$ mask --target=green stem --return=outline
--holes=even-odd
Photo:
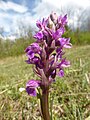
[[[42,114],[43,119],[46,120],[50,120],[49,109],[48,97],[49,93],[49,89],[45,89],[47,90],[44,90],[40,99],[41,108]]]

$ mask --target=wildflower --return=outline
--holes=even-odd
[[[21,92],[25,91],[25,88],[19,88],[20,93]]]
[[[63,77],[64,76],[64,72],[61,68],[57,75],[60,77]]]
[[[44,19],[44,17],[42,21],[38,20],[36,23],[37,27],[41,30],[42,30],[47,26],[48,20],[49,19]]]
[[[60,44],[63,49],[63,47],[66,48],[71,48],[70,38],[59,38]]]
[[[44,84],[48,84],[46,85],[49,86],[49,81],[53,81],[55,79],[56,75],[60,75],[58,76],[63,77],[64,75],[64,67],[69,67],[71,63],[64,58],[63,57],[64,53],[63,48],[71,48],[70,38],[66,38],[62,37],[65,31],[65,26],[67,23],[67,15],[63,16],[57,16],[53,11],[47,19],[43,19],[42,21],[38,20],[36,24],[39,29],[39,33],[38,31],[34,36],[34,37],[36,40],[36,42],[27,47],[25,51],[27,55],[28,59],[28,60],[25,61],[29,64],[33,64],[35,65],[34,72],[40,77],[41,81],[41,89]],[[32,80],[27,83],[28,86],[28,84],[32,86],[34,84],[37,86],[33,86],[32,90],[30,86],[26,89],[29,94],[28,90],[32,92],[33,93],[29,95],[35,94],[36,96],[36,92],[35,89],[38,85],[37,81]]]
[[[41,31],[37,33],[34,35],[34,39],[35,38],[39,40],[43,39],[43,33]]]
[[[32,96],[36,96],[37,95],[36,90],[36,88],[40,86],[40,81],[33,80],[29,80],[26,85],[26,90],[28,94]]]
[[[28,94],[32,96],[36,96],[37,94],[36,88],[37,90],[38,86],[40,90],[41,89],[42,92],[38,93],[40,94],[40,100],[42,113],[44,120],[50,120],[49,111],[48,100],[49,88],[51,84],[57,80],[55,78],[57,74],[60,78],[64,76],[64,68],[68,67],[70,66],[70,62],[63,57],[63,56],[65,53],[63,48],[71,48],[70,38],[64,38],[63,35],[65,32],[65,27],[67,23],[67,15],[58,17],[56,13],[52,12],[48,18],[46,19],[41,20],[43,21],[38,20],[36,23],[37,26],[39,30],[34,36],[34,37],[36,40],[36,42],[27,47],[25,51],[28,58],[26,61],[28,64],[32,64],[34,65],[33,70],[36,75],[41,79],[39,80],[29,80],[26,85],[26,90]]]

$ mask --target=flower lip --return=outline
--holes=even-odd
[[[36,90],[36,88],[40,86],[41,82],[42,81],[36,80],[32,80],[34,79],[30,80],[26,83],[26,90],[28,94],[32,96],[36,96],[37,95]]]
[[[43,38],[43,35],[42,31],[40,31],[34,35],[34,39],[35,38],[39,40]]]
[[[41,47],[37,44],[39,43],[34,43],[32,44],[26,48],[25,52],[27,53],[28,59],[27,63],[31,64],[29,63],[33,64],[31,63],[36,63],[39,59],[40,58],[36,55],[40,55],[41,51]]]
[[[31,59],[35,57],[34,56],[33,50],[32,52],[31,50],[27,52],[28,59],[29,58]]]
[[[65,48],[71,48],[72,44],[70,42],[70,38],[59,38],[60,45]]]
[[[26,91],[28,94],[28,95],[32,96],[36,96],[37,94],[35,89],[33,87],[32,90],[29,86],[28,88],[27,86]]]
[[[34,57],[30,59],[30,57],[27,58],[29,59],[25,61],[29,64],[35,64],[39,62],[39,60],[40,62],[39,57],[35,56]]]
[[[65,59],[64,58],[61,62],[61,67],[69,67],[70,65],[70,61],[68,61]]]
[[[31,79],[33,80],[30,80],[27,82],[26,87],[31,87],[35,88],[39,86],[40,81],[35,80]]]
[[[61,38],[62,34],[64,34],[65,30],[63,27],[61,27],[52,34],[53,38],[53,39],[57,40],[57,39]]]
[[[25,49],[26,54],[28,51],[33,51],[35,53],[39,53],[37,52],[41,51],[41,47],[37,44],[39,43],[33,43]]]
[[[64,71],[61,69],[58,73],[57,75],[60,77],[63,77],[64,75]]]

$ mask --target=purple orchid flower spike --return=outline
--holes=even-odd
[[[48,99],[49,93],[49,89],[51,84],[56,81],[56,76],[57,74],[60,78],[63,77],[64,77],[64,68],[68,67],[70,66],[70,62],[63,57],[63,56],[65,53],[63,48],[71,48],[72,44],[70,42],[70,38],[64,38],[63,35],[65,32],[65,27],[67,24],[67,15],[58,17],[56,13],[52,12],[48,18],[46,19],[45,20],[44,17],[42,21],[38,20],[36,24],[39,30],[34,36],[34,37],[36,40],[36,42],[27,47],[25,51],[28,58],[29,59],[25,61],[29,64],[33,64],[34,65],[33,69],[35,74],[40,78],[40,82],[39,80],[29,80],[26,85],[26,89],[27,93],[31,96],[36,96],[37,94],[37,93],[36,89],[39,87],[38,91],[40,89],[41,89],[39,93],[41,95],[39,96],[38,94],[40,100],[42,115],[44,120],[50,120],[49,109]]]
[[[41,20],[43,21],[38,20],[36,24],[39,29],[39,30],[34,36],[34,37],[36,40],[36,42],[27,47],[25,51],[27,55],[28,59],[28,60],[25,61],[29,64],[33,64],[35,65],[35,69],[33,70],[37,73],[36,74],[40,76],[40,78],[43,78],[42,83],[45,83],[45,85],[47,80],[47,86],[49,86],[49,80],[48,78],[52,79],[52,82],[55,77],[56,77],[57,73],[57,69],[59,69],[59,71],[58,75],[61,77],[65,76],[64,75],[64,71],[63,68],[65,67],[69,67],[70,65],[70,64],[67,60],[63,58],[64,53],[63,48],[71,48],[70,38],[63,38],[62,35],[64,34],[65,30],[65,26],[67,23],[67,15],[58,17],[56,13],[52,12],[48,18],[46,19]],[[40,71],[44,71],[43,77]],[[54,54],[52,53],[55,52]]]

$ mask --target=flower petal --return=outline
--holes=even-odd
[[[62,70],[60,70],[57,75],[60,77],[63,77],[64,75],[64,71]]]
[[[34,79],[30,80],[26,83],[26,87],[37,88],[39,86],[40,82],[41,81],[33,80]]]
[[[39,40],[43,38],[43,33],[41,31],[37,33],[34,35],[34,39],[35,38]]]
[[[28,87],[27,86],[26,91],[28,94],[28,95],[32,96],[36,96],[37,94],[35,88],[32,88]]]
[[[34,96],[36,96],[37,95],[36,90],[36,88],[40,86],[41,81],[35,80],[29,80],[26,84],[26,91],[29,95]]]

